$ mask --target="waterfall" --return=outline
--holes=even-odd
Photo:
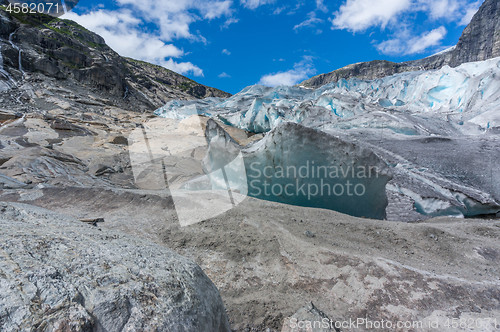
[[[18,51],[18,67],[20,72],[22,73],[23,77],[25,76],[25,72],[23,70],[22,65],[22,61],[21,54],[22,56],[22,51],[18,46],[14,44],[12,40],[13,36],[17,31],[18,30],[16,30],[9,35],[9,42],[12,46],[12,47]]]
[[[0,41],[0,91],[4,91],[9,89],[10,88],[15,85],[15,82],[10,75],[4,68],[3,63],[3,57],[1,49],[2,49],[2,44]]]
[[[3,73],[4,69],[3,64],[3,56],[1,51],[2,47],[2,45],[0,42],[0,73],[4,74]]]
[[[64,0],[61,0],[62,5],[64,13],[65,14],[68,12],[67,7]]]
[[[129,90],[127,85],[125,85],[125,89],[123,99],[125,100],[128,96]]]

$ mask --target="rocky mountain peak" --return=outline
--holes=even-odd
[[[313,88],[317,88],[323,85],[343,79],[348,79],[354,77],[362,79],[373,79],[380,78],[403,72],[422,70],[428,70],[439,69],[446,65],[452,67],[456,67],[464,63],[475,61],[482,61],[500,56],[500,1],[496,0],[486,0],[482,5],[469,24],[465,29],[456,46],[453,48],[426,58],[417,60],[400,63],[380,60],[359,63],[347,66],[325,74],[321,74],[304,81],[300,85]]]
[[[468,26],[464,29],[463,33],[458,42],[456,47],[452,53],[452,58],[449,64],[454,67],[466,62],[480,61],[500,56],[500,1],[496,0],[486,0],[475,15]]]

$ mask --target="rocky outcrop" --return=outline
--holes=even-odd
[[[22,77],[26,78],[26,74],[37,73],[60,80],[70,80],[100,92],[112,101],[114,105],[129,109],[140,110],[152,110],[172,99],[192,99],[216,96],[225,97],[230,95],[222,91],[199,84],[185,77],[165,68],[140,61],[121,57],[105,44],[104,39],[96,34],[69,20],[63,20],[44,15],[11,15],[0,8],[0,50],[3,60],[4,69],[15,79],[19,81]]]
[[[317,88],[329,83],[338,81],[342,79],[348,79],[354,77],[362,79],[370,80],[384,77],[404,72],[420,70],[428,70],[437,69],[447,64],[452,55],[449,52],[432,56],[428,58],[420,60],[402,63],[397,63],[384,60],[376,60],[368,62],[363,62],[349,65],[329,73],[319,75],[305,81],[299,85],[313,88]]]
[[[480,61],[500,56],[500,2],[497,0],[485,0],[483,4],[473,18],[470,24],[466,27],[455,48],[452,53],[451,61],[449,62],[450,66],[455,67],[465,62]]]
[[[343,79],[348,79],[354,77],[362,79],[373,79],[380,78],[403,72],[419,70],[430,70],[442,68],[445,65],[456,67],[466,62],[481,61],[500,56],[500,3],[496,0],[486,0],[480,8],[464,31],[455,47],[444,52],[422,59],[401,63],[397,63],[381,60],[352,64],[329,73],[319,75],[311,78],[301,83],[300,85],[313,88],[317,88],[323,85]]]
[[[4,331],[25,330],[51,331],[230,331],[224,307],[217,289],[197,265],[164,247],[118,233],[103,230],[46,210],[27,205],[0,203],[0,223],[2,231],[0,237],[0,273],[2,277],[0,283],[0,329]]]

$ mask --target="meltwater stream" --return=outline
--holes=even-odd
[[[3,64],[2,45],[0,42],[0,92],[5,91],[9,89],[14,86],[15,86],[15,82],[10,75],[4,68]]]
[[[9,35],[9,42],[13,48],[17,50],[18,52],[18,68],[21,73],[22,73],[23,77],[25,76],[25,73],[22,66],[22,50],[16,45],[14,43],[12,39],[17,30],[16,30]]]

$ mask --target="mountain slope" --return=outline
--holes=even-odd
[[[151,110],[171,99],[192,99],[210,97],[226,97],[230,95],[214,88],[207,87],[165,68],[144,62],[122,57],[105,44],[104,39],[98,35],[69,20],[56,19],[45,15],[12,15],[0,9],[0,49],[3,69],[16,81],[33,74],[39,74],[60,80],[72,81],[83,87],[102,93],[104,97],[111,99],[115,106],[121,106],[127,109],[144,110]],[[9,79],[4,75],[0,75],[4,81]]]
[[[452,58],[450,62],[450,66],[455,67],[465,62],[479,61],[500,56],[500,1],[496,0],[486,0],[475,15],[470,23],[465,29],[457,44],[456,48],[452,53]]]
[[[375,79],[399,73],[418,70],[430,70],[442,68],[445,65],[456,67],[463,63],[475,61],[481,61],[500,56],[500,1],[496,0],[486,0],[482,5],[469,24],[465,29],[456,46],[448,51],[441,53],[422,59],[401,63],[397,63],[381,60],[352,64],[347,66],[325,74],[321,74],[304,81],[300,85],[307,87],[316,88],[329,83],[348,78],[355,77],[362,79]]]

